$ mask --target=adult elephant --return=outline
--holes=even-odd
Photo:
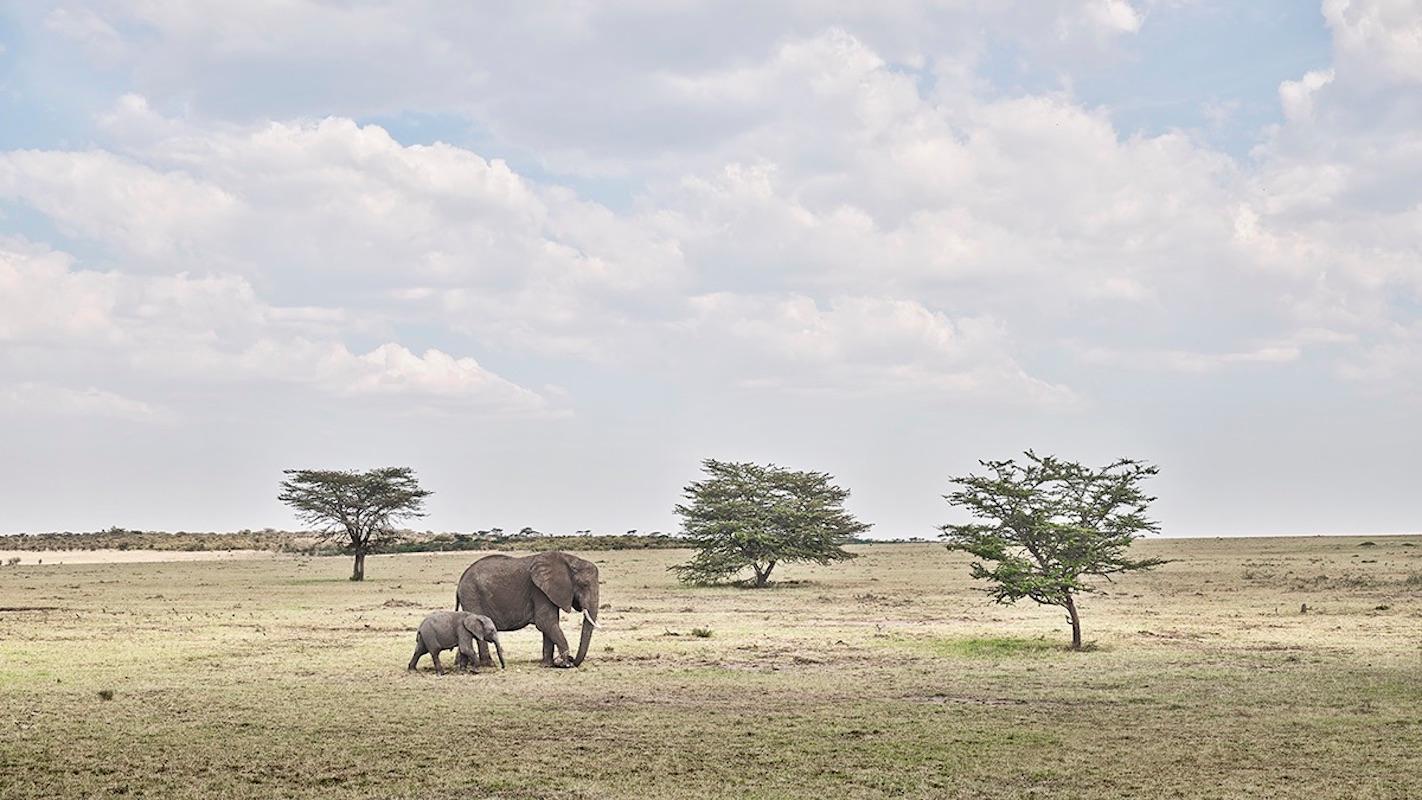
[[[589,561],[558,550],[525,557],[514,557],[496,554],[483,557],[466,568],[458,583],[455,608],[490,616],[499,631],[517,630],[533,623],[543,635],[542,666],[577,667],[584,661],[597,620],[599,604],[599,575],[597,566]],[[569,661],[567,641],[559,625],[559,610],[582,612],[581,637],[576,655]],[[480,665],[492,665],[487,644],[479,642]]]

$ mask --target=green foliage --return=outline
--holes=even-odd
[[[1153,499],[1140,489],[1141,481],[1158,473],[1157,467],[1125,458],[1099,469],[1027,451],[1024,464],[1013,460],[980,462],[989,473],[949,479],[960,488],[945,497],[951,505],[966,509],[980,522],[944,525],[942,535],[950,549],[964,551],[978,558],[970,567],[973,578],[989,581],[988,594],[999,603],[1012,603],[1022,598],[1066,609],[1073,628],[1073,648],[1081,647],[1079,619],[1074,599],[1077,594],[1096,590],[1089,578],[1149,569],[1166,562],[1158,558],[1130,559],[1126,552],[1137,537],[1160,529],[1145,513]]]
[[[292,507],[301,521],[313,526],[313,532],[320,538],[339,541],[356,556],[352,580],[363,580],[364,558],[375,545],[393,540],[397,534],[394,524],[397,520],[423,516],[423,501],[432,493],[420,488],[413,471],[405,467],[386,467],[363,472],[331,470],[285,470],[278,499]]]
[[[765,586],[777,563],[805,561],[826,564],[855,557],[842,546],[870,528],[842,508],[850,492],[832,484],[832,476],[819,472],[790,470],[772,465],[707,460],[702,463],[707,479],[692,483],[683,490],[688,503],[678,505],[674,511],[682,518],[685,537],[698,552],[688,563],[671,567],[685,583],[706,584],[726,581],[749,567],[754,573],[754,586]]]

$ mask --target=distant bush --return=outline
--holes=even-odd
[[[691,629],[691,636],[698,638],[711,638],[713,635],[713,631],[709,628],[703,628],[700,627]]]
[[[1422,573],[1410,573],[1403,581],[1404,585],[1412,587],[1422,587]]]
[[[315,556],[348,554],[339,544],[323,542],[310,533],[269,530],[228,533],[206,532],[142,532],[114,527],[100,532],[0,535],[0,549],[28,551],[95,550],[148,550],[193,552],[251,550]],[[373,549],[373,553],[396,553],[498,550],[584,550],[662,549],[688,546],[682,539],[665,533],[570,536],[506,534],[496,529],[472,534],[402,531],[396,539]],[[7,563],[19,563],[16,556]]]

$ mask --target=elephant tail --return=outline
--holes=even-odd
[[[456,590],[456,601],[454,606],[454,610],[457,611],[461,610],[461,603],[459,595],[458,590]]]

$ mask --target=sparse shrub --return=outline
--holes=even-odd
[[[1358,547],[1375,547],[1376,543],[1372,541],[1363,541]]]
[[[1411,587],[1422,587],[1422,573],[1410,573],[1403,581],[1404,585]]]
[[[115,693],[113,689],[102,689],[98,691],[99,698],[103,701],[110,701],[114,699]]]
[[[11,566],[19,564],[21,560],[18,556],[7,558],[5,563],[7,566]]]
[[[691,630],[691,636],[698,638],[711,638],[713,635],[713,631],[709,628],[696,627]]]

